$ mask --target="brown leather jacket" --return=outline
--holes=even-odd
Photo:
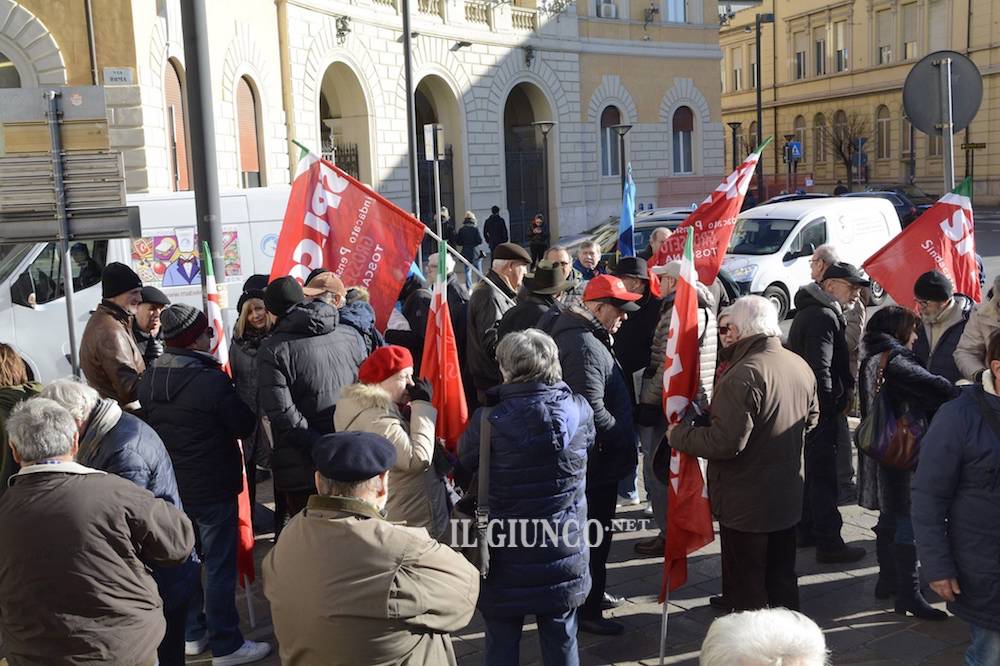
[[[114,399],[123,407],[134,409],[138,407],[137,396],[138,381],[145,368],[143,357],[131,333],[131,315],[111,302],[104,300],[96,309],[89,320],[83,334],[80,352],[81,367],[89,384],[104,398]]]

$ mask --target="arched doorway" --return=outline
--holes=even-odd
[[[5,88],[19,88],[22,84],[20,75],[13,61],[4,53],[0,50],[0,89]]]
[[[321,150],[325,158],[336,163],[340,168],[361,181],[374,187],[373,168],[373,157],[370,139],[371,117],[359,79],[352,69],[343,62],[332,63],[326,70],[322,80],[319,107]]]
[[[164,73],[164,102],[171,189],[175,191],[186,191],[190,189],[189,176],[188,143],[188,134],[186,130],[186,93],[179,63],[171,58],[166,63]]]
[[[418,170],[420,202],[420,218],[428,225],[435,226],[433,163],[425,159],[424,124],[440,123],[443,127],[446,157],[440,164],[441,205],[447,207],[456,226],[460,225],[466,206],[462,176],[465,172],[463,150],[462,114],[453,90],[444,79],[436,75],[427,75],[420,80],[415,91],[415,112],[417,136]]]
[[[544,176],[543,143],[542,131],[532,123],[554,120],[554,114],[545,96],[537,86],[529,83],[519,83],[510,91],[505,102],[503,123],[505,153],[506,195],[511,241],[525,243],[528,223],[536,213],[547,213],[550,242],[554,242],[558,235],[558,226],[553,214],[555,210],[553,193],[557,188],[554,175],[555,131],[548,135],[548,177]]]

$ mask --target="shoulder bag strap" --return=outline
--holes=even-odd
[[[483,409],[481,416],[480,441],[480,451],[478,471],[477,508],[477,523],[481,514],[484,520],[488,517],[489,507],[490,462],[491,452],[491,423],[489,418],[493,410],[493,407]]]

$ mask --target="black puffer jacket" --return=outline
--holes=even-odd
[[[929,348],[928,329],[933,328],[935,324],[920,323],[917,330],[918,337],[914,345],[913,351],[929,371],[945,378],[954,383],[964,378],[955,361],[954,352],[961,338],[973,309],[974,302],[964,295],[954,294],[954,305],[957,309],[949,321],[936,324],[946,326],[945,330],[939,333],[933,351]]]
[[[243,463],[236,440],[251,435],[255,425],[255,415],[240,399],[229,379],[212,356],[201,352],[168,347],[164,354],[141,376],[138,393],[147,421],[161,438],[171,458],[181,499],[185,505],[211,504],[234,498],[242,488]]]
[[[311,445],[319,435],[332,432],[335,404],[342,388],[356,382],[358,369],[366,355],[358,343],[354,329],[338,326],[338,312],[334,307],[320,301],[299,304],[279,320],[258,353],[259,373],[259,406],[271,423],[275,446],[272,456],[272,468],[276,488],[280,491],[308,490],[314,486]]]
[[[243,442],[243,452],[246,459],[261,460],[262,448],[267,446],[264,432],[260,425],[261,412],[258,403],[259,366],[257,359],[260,347],[267,336],[247,333],[242,337],[234,337],[230,352],[230,365],[236,390],[242,401],[251,409],[255,416],[255,429],[253,434]]]
[[[615,336],[615,354],[625,374],[629,379],[638,370],[645,370],[650,364],[653,336],[659,322],[662,299],[653,297],[647,286],[644,296],[636,303],[641,307],[639,311],[631,314],[622,324]],[[638,403],[638,396],[633,396],[634,402]],[[631,392],[632,386],[631,380],[628,384]]]
[[[552,326],[551,335],[559,350],[564,382],[576,393],[585,398],[593,410],[596,433],[595,445],[589,456],[587,482],[589,488],[618,482],[634,469],[637,462],[637,438],[634,424],[631,395],[625,376],[612,351],[610,335],[589,312],[578,306],[559,315]]]
[[[797,291],[794,300],[796,313],[789,332],[786,346],[805,360],[816,376],[821,419],[827,419],[841,413],[846,407],[855,383],[850,370],[850,356],[845,335],[845,319],[839,304],[823,291],[818,283],[811,283]]]

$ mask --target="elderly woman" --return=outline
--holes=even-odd
[[[42,389],[42,385],[36,382],[29,381],[27,366],[24,361],[10,345],[0,343],[0,498],[8,487],[8,479],[17,472],[19,468],[8,445],[6,431],[3,427],[12,409],[20,402],[36,395]]]
[[[397,460],[389,475],[389,491],[386,509],[387,518],[392,521],[404,521],[410,527],[425,527],[432,537],[439,539],[444,536],[448,523],[448,510],[445,484],[433,466],[435,424],[437,412],[431,404],[431,387],[426,380],[413,380],[413,358],[405,347],[389,345],[377,349],[359,367],[359,382],[343,389],[334,415],[334,424],[336,432],[359,431],[381,435],[393,443],[397,451]]]
[[[489,518],[501,522],[490,529],[501,534],[516,520],[528,520],[527,525],[503,536],[507,545],[491,549],[489,574],[481,589],[478,606],[486,622],[485,665],[516,666],[519,662],[519,643],[525,615],[536,615],[543,663],[547,666],[577,664],[577,612],[591,589],[588,547],[584,529],[587,516],[585,491],[588,449],[595,439],[592,409],[584,398],[574,394],[562,380],[558,350],[551,337],[535,329],[507,334],[497,347],[497,357],[504,384],[489,391],[497,406],[479,409],[471,419],[459,445],[461,465],[468,470],[478,469],[482,421],[488,418],[491,430],[490,445]],[[551,541],[544,536],[554,532],[558,537]],[[555,529],[541,529],[543,523]]]
[[[879,391],[884,393],[897,416],[907,410],[926,424],[943,404],[957,395],[958,389],[945,378],[929,372],[912,350],[919,320],[911,310],[897,306],[888,306],[875,313],[865,329],[859,379],[859,395],[862,415],[867,416],[872,410]],[[875,589],[875,598],[886,598],[895,593],[895,612],[904,615],[910,613],[922,619],[944,620],[947,616],[944,612],[933,608],[922,597],[917,576],[913,526],[911,520],[910,486],[914,472],[883,465],[863,454],[859,460],[859,504],[864,508],[881,511],[875,530],[879,574]]]

